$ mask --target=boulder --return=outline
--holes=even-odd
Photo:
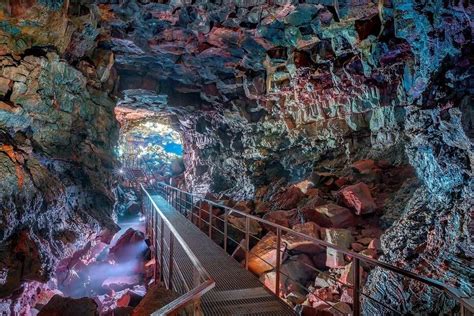
[[[290,210],[296,208],[298,204],[305,196],[305,195],[299,188],[295,186],[291,186],[285,190],[277,193],[272,197],[271,201],[274,207],[281,210]]]
[[[109,257],[114,259],[117,262],[124,262],[137,259],[142,258],[147,246],[145,242],[145,236],[143,232],[136,230],[130,227],[117,241],[114,246],[110,248]]]
[[[366,184],[362,182],[353,185],[347,186],[339,191],[339,195],[343,203],[347,206],[355,210],[356,214],[359,215],[371,213],[375,211],[376,205],[374,200],[371,195],[370,190]]]
[[[248,200],[246,201],[239,201],[232,207],[235,209],[243,212],[247,214],[249,214],[254,210],[255,206],[253,201],[252,200]]]
[[[316,208],[315,211],[323,215],[326,223],[330,223],[327,227],[342,228],[346,228],[355,225],[355,219],[353,215],[350,210],[344,207],[334,204],[326,204]]]
[[[357,242],[353,243],[351,245],[352,250],[356,252],[359,252],[367,248],[365,247],[361,244]]]
[[[236,228],[242,232],[246,232],[246,220],[244,217],[240,217],[232,215],[228,215],[228,222]],[[262,230],[262,228],[257,220],[251,219],[249,221],[249,231],[251,235],[258,235]]]
[[[83,298],[75,299],[67,297],[63,297],[59,295],[54,295],[48,303],[42,308],[38,314],[38,316],[61,316],[65,315],[72,316],[97,316],[99,315],[97,303],[91,298]]]
[[[375,171],[377,170],[381,170],[379,168],[373,160],[367,159],[368,160],[363,160],[357,161],[352,164],[352,168],[356,171],[361,174],[370,174]]]
[[[278,211],[274,211],[267,213],[263,216],[263,219],[285,227],[291,227],[293,223],[296,223],[297,213],[295,210],[291,211],[280,210]],[[266,229],[275,232],[274,228],[268,225],[264,225]]]
[[[348,249],[352,243],[353,239],[352,235],[350,231],[346,229],[324,229],[324,240],[341,248]],[[327,256],[326,265],[332,268],[341,267],[345,265],[344,254],[335,250],[331,248],[327,248]]]
[[[314,255],[325,251],[325,248],[312,241],[295,235],[291,233],[286,233],[281,239],[286,243],[288,250]],[[316,239],[320,239],[320,227],[316,223],[312,222],[307,222],[303,224],[297,224],[292,227],[294,231],[302,233]]]
[[[284,280],[283,282],[285,285],[284,293],[297,292],[305,292],[301,285],[306,285],[308,281],[312,280],[317,272],[314,268],[312,261],[310,257],[304,254],[300,254],[293,256],[289,257],[282,265],[281,270],[282,274],[280,278]]]
[[[168,290],[155,284],[148,288],[147,293],[138,305],[132,312],[132,316],[148,316],[152,314],[158,310],[172,301],[179,297],[179,296],[176,292]]]
[[[264,273],[273,269],[276,264],[276,237],[273,233],[269,233],[264,237],[251,249],[249,259],[249,270],[256,274],[260,276]],[[281,247],[281,262],[283,262],[284,245],[282,242]]]

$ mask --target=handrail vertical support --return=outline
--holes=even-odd
[[[248,217],[246,217],[245,228],[245,267],[248,271],[249,264],[250,240],[250,218]]]
[[[173,261],[174,243],[174,238],[172,233],[170,230],[169,241],[169,252],[170,250],[169,259],[169,289],[172,290],[173,288],[172,282],[173,270]]]
[[[354,279],[353,286],[353,315],[355,316],[359,316],[360,314],[360,263],[358,258],[353,257],[353,281]]]
[[[276,233],[276,238],[277,236],[276,245],[276,265],[275,269],[276,274],[275,281],[275,294],[280,297],[280,277],[281,257],[281,229],[277,226]]]
[[[212,208],[212,204],[209,204],[209,209],[208,207],[209,215],[208,213],[209,217],[209,225],[208,234],[209,238],[213,239],[212,238],[212,223],[213,219],[212,216],[213,218]]]
[[[160,280],[163,281],[164,279],[164,237],[164,223],[163,219],[161,219],[160,230],[160,272]]]
[[[226,208],[225,210],[224,219],[224,250],[227,254],[227,248],[228,230],[228,216],[229,212]]]

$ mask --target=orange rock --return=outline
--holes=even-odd
[[[251,249],[249,259],[249,270],[256,274],[260,276],[264,273],[273,269],[276,264],[276,237],[273,233],[269,233],[264,237]],[[284,250],[284,246],[282,242],[281,249],[281,259],[283,259]]]

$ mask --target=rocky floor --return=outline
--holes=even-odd
[[[326,241],[374,259],[379,258],[386,250],[381,247],[380,237],[396,218],[400,216],[401,210],[396,202],[410,197],[414,190],[413,182],[416,182],[413,169],[406,165],[394,166],[385,161],[362,160],[354,163],[348,169],[316,172],[308,179],[295,183],[285,183],[283,179],[272,186],[264,187],[257,193],[257,200],[236,201],[223,197],[209,197],[246,213],[260,216],[264,219]],[[331,314],[350,313],[352,309],[352,293],[353,273],[352,258],[288,234],[283,234],[282,277],[280,283],[280,295],[304,315],[315,315],[323,311]],[[275,232],[256,221],[251,221],[252,248],[249,265],[250,270],[256,274],[267,287],[275,290],[276,239]],[[234,227],[244,228],[245,220],[237,215],[229,215],[229,223],[234,226],[230,230],[230,234],[234,240],[241,241],[242,235]],[[372,266],[362,264],[360,273],[363,285]],[[237,260],[242,260],[242,251],[231,242],[231,251]],[[216,207],[213,211],[214,215],[223,216],[222,210]],[[222,236],[216,233],[215,240],[222,243]]]

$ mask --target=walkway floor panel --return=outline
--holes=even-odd
[[[181,235],[186,242],[215,281],[216,285],[214,289],[205,294],[202,299],[202,308],[205,315],[217,315],[215,316],[234,315],[295,315],[293,309],[278,298],[260,283],[258,279],[250,272],[246,270],[208,237],[160,196],[156,195],[152,197],[158,207]]]

